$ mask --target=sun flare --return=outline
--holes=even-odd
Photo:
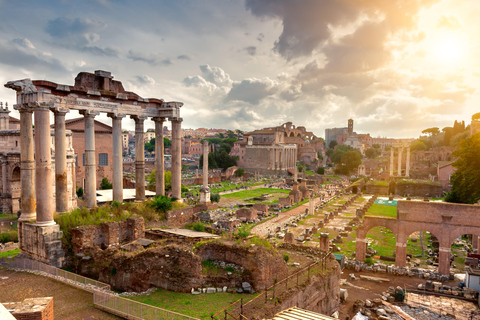
[[[451,33],[443,32],[438,34],[433,38],[429,44],[427,49],[430,54],[429,54],[437,63],[444,64],[460,64],[465,57],[466,53],[466,46],[465,42],[461,36],[457,33]]]

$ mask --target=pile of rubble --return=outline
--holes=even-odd
[[[351,259],[345,260],[345,269],[353,269],[357,272],[363,271],[370,272],[387,273],[392,274],[412,277],[416,277],[421,279],[436,280],[443,282],[446,282],[454,279],[454,274],[451,272],[450,276],[444,275],[436,271],[415,267],[400,267],[393,265],[388,265],[381,263],[376,263],[372,265],[368,265],[362,262],[356,261]]]
[[[474,289],[465,287],[462,288],[458,287],[452,287],[435,281],[427,280],[425,284],[419,284],[418,287],[419,290],[425,290],[439,293],[452,295],[457,296],[462,296],[468,299],[477,299],[478,293]]]

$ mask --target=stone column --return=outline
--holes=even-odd
[[[182,118],[172,118],[172,164],[171,168],[172,176],[172,197],[176,199],[181,200],[181,171],[182,165],[181,160],[182,156],[181,151],[181,126]]]
[[[166,118],[155,117],[153,119],[155,123],[155,143],[156,177],[155,175],[156,183],[156,196],[166,195],[165,194],[164,161],[164,147],[163,124]]]
[[[51,108],[54,113],[55,123],[55,188],[56,208],[56,212],[60,213],[64,213],[68,211],[68,183],[67,160],[67,142],[66,137],[65,116],[69,109],[60,107]]]
[[[390,163],[390,176],[393,176],[393,172],[394,158],[394,148],[395,147],[391,146]]]
[[[145,200],[145,168],[144,139],[144,124],[145,116],[134,116],[130,117],[135,120],[135,168],[136,192],[135,201],[141,201]]]
[[[112,162],[113,169],[112,188],[113,196],[113,200],[122,203],[123,201],[123,164],[122,149],[123,151],[122,142],[122,120],[125,116],[125,114],[109,113],[108,116],[112,118],[113,140],[113,164]]]
[[[403,147],[400,147],[398,150],[398,169],[397,169],[398,171],[397,175],[400,176],[402,175],[401,171],[402,167],[402,161]]]
[[[356,261],[359,261],[364,262],[366,255],[366,249],[367,243],[365,238],[359,238],[357,235],[356,244]]]
[[[408,177],[409,177],[410,161],[410,147],[407,147],[406,165],[406,172],[405,176]]]
[[[36,219],[36,213],[35,200],[36,196],[35,191],[34,168],[34,144],[32,120],[33,109],[26,107],[28,106],[15,105],[14,108],[20,112],[20,142],[21,152],[20,156],[21,162],[21,215],[18,221],[28,221]]]
[[[210,190],[208,186],[208,156],[209,152],[208,141],[204,139],[203,146],[203,185],[200,191],[200,203],[205,204],[209,204],[210,202]]]
[[[8,161],[7,157],[2,157],[1,164],[2,162],[2,193],[6,194],[8,192],[7,189],[7,167]]]
[[[85,204],[87,208],[93,208],[97,206],[96,195],[96,165],[95,142],[95,129],[94,118],[100,113],[87,110],[81,110],[80,114],[84,115],[85,123],[85,186],[84,190]]]
[[[37,191],[36,199],[37,201],[37,220],[36,224],[42,226],[54,225],[55,223],[53,219],[54,212],[53,187],[53,175],[51,163],[51,143],[50,120],[50,112],[47,104],[41,104],[35,108],[35,152],[36,174],[35,186]]]
[[[439,263],[438,272],[445,275],[449,275],[450,273],[450,264],[451,248],[447,247],[440,247],[439,250]]]

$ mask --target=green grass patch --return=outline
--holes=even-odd
[[[372,239],[374,240],[370,247],[377,251],[377,255],[382,256],[393,256],[393,252],[395,251],[396,247],[396,240],[393,232],[386,228],[380,227],[376,227],[369,230],[367,234],[366,238]]]
[[[18,242],[18,231],[14,229],[6,231],[3,232],[0,232],[0,243],[14,242]]]
[[[264,194],[271,194],[280,193],[287,194],[291,191],[290,190],[271,188],[260,188],[256,189],[250,190],[245,190],[231,193],[222,195],[222,197],[226,198],[237,199],[244,199],[248,198],[259,197],[263,195]]]
[[[8,258],[8,257],[12,258],[16,256],[20,253],[20,249],[19,248],[17,249],[11,250],[0,253],[0,258]]]
[[[396,218],[397,216],[397,207],[395,206],[391,206],[375,204],[372,204],[366,214],[368,215],[375,216],[387,217]]]
[[[17,214],[11,213],[8,213],[4,214],[0,214],[0,220],[18,220]]]
[[[131,297],[130,299],[143,303],[198,318],[203,319],[211,319],[211,315],[212,315],[220,311],[239,299],[242,298],[244,303],[254,298],[258,294],[247,294],[225,293],[206,294],[194,295],[190,293],[185,293],[169,291],[163,289],[159,289],[148,296]]]

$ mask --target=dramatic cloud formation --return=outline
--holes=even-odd
[[[145,96],[185,102],[182,112],[184,127],[217,127],[250,130],[291,121],[323,136],[325,128],[344,126],[348,118],[355,119],[355,131],[376,136],[417,137],[426,126],[451,126],[454,120],[465,120],[478,111],[480,74],[478,37],[480,26],[477,18],[480,11],[476,0],[301,0],[257,0],[157,1],[149,2],[97,0],[74,2],[55,0],[23,1],[30,10],[26,11],[14,3],[0,0],[0,81],[24,78],[45,79],[70,85],[79,71],[107,70],[128,89]],[[0,99],[14,103],[15,93],[0,87]],[[124,126],[131,129],[134,123],[125,118]]]

